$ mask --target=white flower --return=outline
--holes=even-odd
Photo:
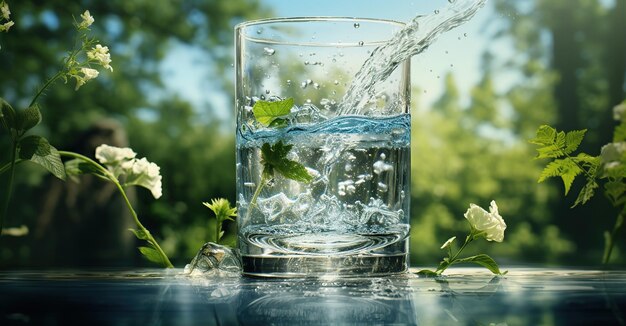
[[[162,177],[160,174],[160,168],[157,164],[150,162],[145,158],[137,159],[136,154],[131,148],[120,148],[103,144],[96,148],[96,158],[112,172],[116,178],[124,178],[124,186],[136,185],[144,187],[150,190],[153,196],[157,199],[162,196]]]
[[[1,5],[0,3],[0,11],[4,19],[8,20],[10,19],[10,15],[11,13],[8,5],[5,1],[2,1]]]
[[[470,207],[464,215],[469,222],[473,229],[477,230],[479,234],[484,235],[486,240],[491,241],[502,242],[504,238],[504,232],[506,228],[506,225],[502,217],[499,215],[497,206],[495,201],[491,201],[490,206],[490,213],[475,204],[470,204]]]
[[[456,238],[456,236],[454,236],[450,238],[440,247],[440,249],[444,249],[450,246],[451,246],[452,242],[454,242]]]
[[[80,15],[82,19],[82,20],[79,25],[79,28],[87,28],[92,25],[95,20],[90,14],[89,10],[87,10],[82,14]]]
[[[609,143],[605,145],[601,148],[601,152],[600,156],[605,170],[609,170],[620,166],[623,158],[626,153],[626,142],[617,142],[613,143]]]
[[[103,164],[120,164],[124,161],[132,160],[136,157],[136,153],[130,148],[121,148],[108,145],[104,144],[97,147],[95,155],[98,160]]]
[[[95,78],[100,74],[97,70],[90,68],[86,68],[82,67],[80,71],[83,75],[84,76],[76,75],[71,76],[73,77],[77,80],[77,84],[76,85],[75,90],[77,90],[88,81]]]
[[[106,69],[113,71],[113,69],[110,65],[111,61],[109,50],[107,46],[103,46],[98,44],[93,48],[87,52],[87,55],[90,60],[95,60]]]
[[[131,168],[127,170],[126,181],[125,185],[137,185],[142,186],[150,190],[153,196],[157,199],[162,196],[162,177],[160,174],[160,168],[157,164],[150,162],[145,158],[142,158],[138,160],[134,158],[133,163]]]
[[[625,101],[620,104],[615,106],[614,105],[613,111],[614,119],[618,121],[625,121],[626,119],[626,101]]]
[[[3,24],[0,24],[0,32],[8,32],[11,26],[12,27],[14,24],[13,20]]]

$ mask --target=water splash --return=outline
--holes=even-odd
[[[462,24],[472,18],[479,9],[484,6],[487,0],[455,0],[450,2],[447,6],[436,13],[425,16],[418,16],[397,33],[385,44],[374,49],[357,74],[342,100],[338,113],[340,115],[359,114],[362,108],[371,99],[369,94],[379,82],[386,80],[400,63],[423,51],[436,40],[438,36]]]

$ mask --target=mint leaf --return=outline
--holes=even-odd
[[[288,159],[287,156],[293,145],[286,145],[281,141],[279,141],[273,145],[266,143],[263,144],[261,149],[262,157],[262,163],[264,166],[263,174],[267,176],[272,176],[275,170],[276,171],[285,177],[293,180],[306,183],[311,182],[313,178],[302,164]]]
[[[499,268],[498,264],[489,256],[485,254],[481,254],[469,257],[456,260],[455,263],[459,263],[466,262],[474,263],[482,266],[486,268],[495,274],[499,275],[503,275]]]
[[[23,133],[31,129],[37,125],[41,122],[42,118],[39,108],[37,104],[36,104],[26,109],[17,112],[16,121],[16,126],[19,131]]]
[[[255,103],[252,110],[255,117],[258,122],[267,127],[281,127],[286,125],[286,119],[282,118],[290,113],[294,103],[293,98],[288,98],[284,100],[271,102],[267,101],[259,100]]]
[[[45,168],[56,177],[62,180],[66,180],[66,175],[63,163],[57,149],[50,145],[46,139],[40,136],[32,135],[21,139],[19,143],[19,159],[29,160]]]

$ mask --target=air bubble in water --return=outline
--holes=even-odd
[[[339,83],[339,81],[338,80],[334,80],[333,84],[334,82],[334,85],[338,85]]]
[[[311,79],[307,79],[306,82],[307,86],[308,85],[312,84],[313,81]]]
[[[262,34],[263,30],[262,28],[258,29],[257,29],[256,33],[258,34]]]
[[[304,65],[309,65],[310,63],[307,59],[305,62],[304,60]]]
[[[363,41],[359,41],[358,44],[359,46],[363,46],[364,44],[364,42]]]
[[[306,88],[308,84],[304,81],[305,82],[302,82],[300,86],[301,86],[302,89],[305,89]]]
[[[288,86],[290,86],[292,82],[291,80],[287,80],[286,82]]]
[[[270,90],[268,89],[269,90],[265,90],[266,95],[267,94],[270,94]]]
[[[388,190],[388,186],[385,184],[381,182],[380,181],[377,185],[378,190],[382,192],[387,192]]]
[[[321,86],[317,83],[314,83],[313,86],[315,89],[319,89],[320,87]]]
[[[464,33],[463,36],[466,37],[467,37],[467,33]]]
[[[440,11],[439,10],[435,10],[434,12],[435,14],[439,14]]]
[[[354,28],[359,28],[360,26],[360,24],[358,23],[354,23],[353,27],[354,25]]]
[[[264,52],[266,55],[270,55],[270,56],[275,54],[275,49],[269,48],[270,47],[266,47],[264,48]]]

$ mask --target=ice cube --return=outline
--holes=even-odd
[[[206,242],[201,248],[191,262],[185,266],[184,273],[190,276],[198,276],[220,274],[230,275],[228,274],[239,275],[241,272],[242,268],[240,256],[238,250],[210,242]]]

